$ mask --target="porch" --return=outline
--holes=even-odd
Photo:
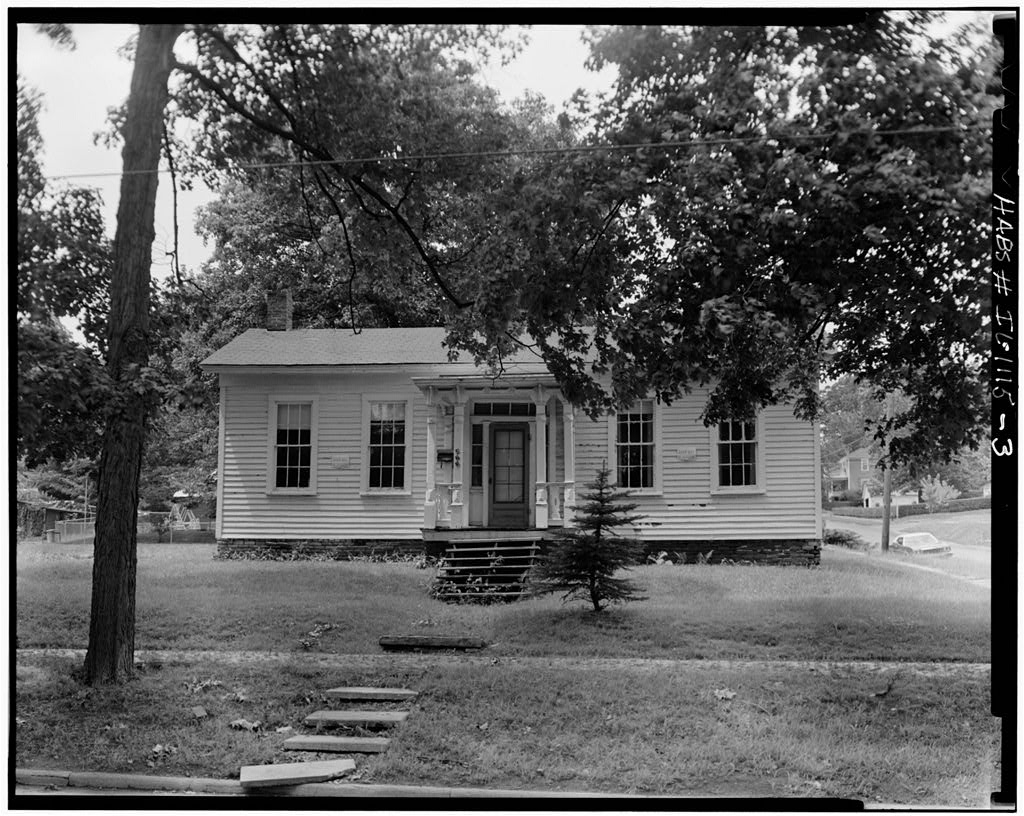
[[[561,395],[551,375],[505,375],[499,383],[488,377],[461,377],[413,378],[426,401],[426,465],[422,528],[425,541],[468,542],[472,540],[489,543],[543,538],[543,531],[572,523],[576,499],[575,462],[575,410]]]

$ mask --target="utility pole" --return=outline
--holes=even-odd
[[[886,553],[889,549],[890,521],[891,501],[892,468],[887,463],[883,477],[883,514],[881,540],[881,552]]]
[[[881,538],[881,553],[887,553],[889,549],[891,502],[892,470],[888,455],[891,439],[885,445],[886,463],[883,475],[883,514]],[[890,392],[886,399],[886,420],[891,419],[893,412],[893,396]]]

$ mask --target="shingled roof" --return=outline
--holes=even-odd
[[[416,328],[364,329],[356,335],[351,329],[301,329],[286,331],[270,331],[263,329],[249,329],[201,362],[203,367],[238,366],[308,366],[435,364],[448,363],[448,349],[442,345],[446,332],[444,328]],[[539,363],[537,357],[527,350],[520,350],[506,362]],[[472,358],[461,352],[456,362],[471,364]]]

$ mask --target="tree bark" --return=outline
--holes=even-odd
[[[169,74],[173,64],[173,45],[184,27],[180,25],[142,25],[140,29],[124,128],[123,166],[112,269],[107,366],[117,389],[105,427],[98,488],[89,640],[84,669],[86,682],[93,684],[124,681],[132,676],[134,669],[135,600],[137,555],[137,516],[139,479],[145,434],[148,399],[144,388],[134,388],[141,369],[148,364],[148,326],[151,256],[162,127]]]

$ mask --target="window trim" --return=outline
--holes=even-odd
[[[612,411],[608,413],[608,429],[607,433],[608,453],[608,461],[611,472],[611,484],[618,489],[627,490],[631,496],[663,496],[662,459],[662,406],[655,398],[644,397],[635,401],[634,404],[644,401],[652,402],[653,419],[652,462],[653,486],[649,488],[622,488],[618,483],[617,433],[618,425],[618,411]]]
[[[318,435],[319,395],[304,393],[269,394],[267,406],[267,446],[266,469],[266,495],[283,496],[301,496],[316,495],[318,487]],[[308,487],[277,487],[276,482],[276,443],[278,406],[282,404],[301,404],[310,403],[310,481]]]
[[[710,463],[710,492],[712,496],[751,495],[763,494],[767,493],[765,478],[765,460],[764,427],[762,417],[759,412],[753,419],[755,426],[755,475],[756,481],[754,485],[725,486],[719,485],[719,460],[718,445],[719,421],[709,426]],[[729,421],[744,421],[733,419]]]
[[[413,422],[413,400],[404,393],[367,393],[362,395],[361,425],[360,432],[361,443],[360,470],[360,495],[370,497],[411,496],[413,476],[412,470]],[[369,483],[369,450],[371,407],[372,403],[404,403],[405,411],[404,474],[405,484],[403,488],[370,488]]]

